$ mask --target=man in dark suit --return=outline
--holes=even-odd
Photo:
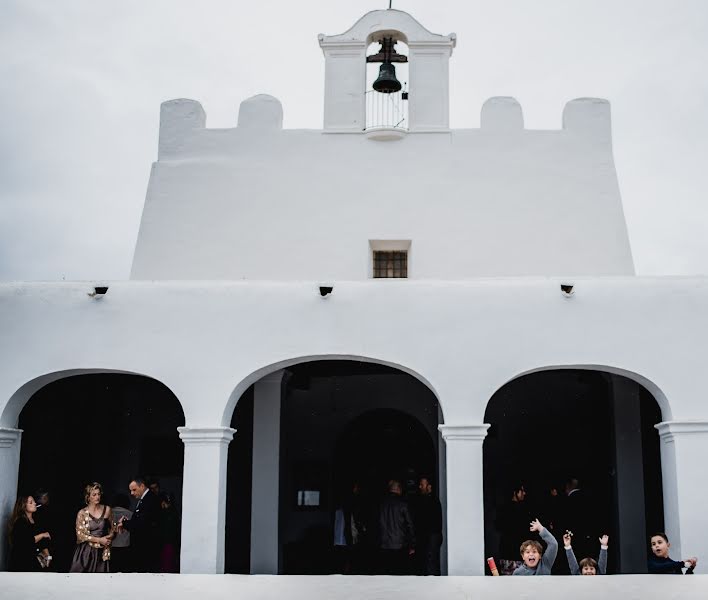
[[[159,531],[158,527],[160,510],[159,499],[149,489],[144,478],[138,476],[130,482],[129,487],[130,494],[138,501],[130,519],[122,517],[118,526],[125,529],[131,533],[132,560],[136,572],[158,572],[159,544]]]
[[[578,556],[593,556],[597,551],[598,528],[594,518],[598,508],[593,506],[587,492],[581,488],[579,479],[570,476],[565,483],[565,496],[563,506],[563,530],[569,530],[573,536],[572,545]]]

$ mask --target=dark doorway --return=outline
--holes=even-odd
[[[403,412],[392,409],[375,409],[364,414],[350,422],[337,441],[333,484],[337,495],[346,494],[354,482],[377,497],[385,493],[388,480],[395,479],[401,481],[407,495],[417,494],[417,484],[419,476],[428,476],[435,485],[437,468],[437,454],[432,440],[420,421]]]
[[[398,478],[412,491],[420,474],[429,475],[438,494],[438,438],[439,408],[434,394],[422,383],[410,375],[384,365],[353,361],[314,361],[290,367],[284,378],[281,400],[279,514],[272,517],[279,521],[280,572],[286,574],[326,574],[336,572],[333,556],[333,514],[354,481],[358,481],[372,504],[378,501],[389,479]],[[253,424],[253,387],[238,400],[232,423],[237,432],[229,450],[227,502],[226,572],[249,573]],[[316,492],[316,503],[305,503],[304,492]]]
[[[103,485],[105,503],[113,504],[118,494],[125,494],[131,478],[142,475],[160,482],[161,491],[173,493],[177,504],[181,504],[183,461],[183,446],[176,428],[184,424],[184,414],[178,401],[171,391],[158,381],[143,376],[118,374],[88,374],[65,378],[49,384],[34,394],[20,413],[19,426],[23,431],[19,472],[19,494],[35,495],[39,490],[49,491],[51,520],[56,530],[53,535],[54,547],[53,553],[56,570],[68,571],[76,542],[74,527],[77,512],[84,506],[84,486],[95,481]]]
[[[627,525],[620,522],[620,506],[625,499],[628,481],[618,478],[618,473],[627,472],[623,457],[617,453],[617,438],[629,435],[641,457],[633,475],[640,489],[634,513],[645,516],[635,534],[634,545],[644,543],[649,532],[663,527],[662,489],[658,434],[653,426],[662,419],[655,399],[640,385],[623,377],[597,371],[571,369],[539,372],[518,378],[501,388],[489,401],[484,420],[491,425],[484,447],[485,555],[518,560],[518,556],[500,556],[500,533],[507,528],[502,516],[507,515],[513,488],[522,483],[526,490],[525,513],[538,517],[557,539],[561,549],[554,567],[554,573],[568,573],[567,561],[562,551],[562,536],[571,518],[565,490],[565,482],[572,477],[579,480],[587,512],[586,528],[593,533],[588,539],[586,555],[596,558],[599,548],[598,537],[605,532],[610,536],[608,572],[640,572],[645,562],[643,556],[637,569],[636,555],[633,562],[620,554],[620,538],[627,535]],[[518,543],[534,536],[520,532]]]

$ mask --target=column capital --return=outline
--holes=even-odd
[[[193,428],[187,427],[177,427],[179,435],[185,445],[205,445],[224,444],[228,445],[232,440],[236,430],[229,427],[197,427]]]
[[[655,427],[658,431],[661,439],[666,442],[671,442],[677,437],[688,435],[708,435],[708,421],[704,420],[687,420],[685,421],[667,421],[656,424]]]
[[[483,424],[465,425],[439,425],[438,428],[442,436],[445,441],[454,440],[483,441],[486,437],[490,424],[481,423]]]
[[[20,441],[23,430],[20,429],[0,427],[0,448],[9,448]]]

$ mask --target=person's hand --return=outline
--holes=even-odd
[[[536,519],[530,523],[530,531],[540,532],[542,531],[544,527],[543,526],[538,519]]]
[[[695,567],[697,563],[697,557],[692,557],[687,559],[683,562],[688,563],[690,563],[690,568],[695,568]]]
[[[411,556],[415,554],[415,548],[410,548],[408,552],[408,555]]]
[[[566,531],[563,536],[564,546],[566,547],[570,547],[571,545],[571,536],[570,532]]]
[[[110,539],[108,536],[105,536],[98,538],[98,543],[102,546],[108,546],[110,543]]]
[[[45,532],[41,534],[41,537],[44,539],[51,539],[49,532]]]
[[[606,533],[599,538],[599,541],[601,545],[602,546],[608,546],[609,537]]]

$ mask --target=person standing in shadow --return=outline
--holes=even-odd
[[[440,551],[443,537],[442,532],[442,508],[439,500],[433,492],[432,485],[428,477],[420,477],[418,484],[418,495],[415,499],[413,516],[415,528],[416,540],[417,574],[440,576]]]
[[[528,536],[529,523],[534,518],[529,503],[526,499],[527,493],[523,483],[518,481],[509,486],[511,494],[497,510],[496,527],[500,534],[499,553],[499,571],[501,575],[510,575],[524,563],[519,559],[519,546]]]
[[[181,517],[175,505],[173,494],[166,492],[161,492],[159,496],[161,509],[159,526],[160,532],[160,552],[159,571],[162,573],[179,573],[179,557],[181,525]]]
[[[129,484],[129,492],[137,501],[132,517],[129,519],[124,516],[118,522],[118,531],[127,530],[131,535],[130,541],[132,553],[133,566],[134,572],[157,572],[159,567],[159,556],[160,546],[159,531],[160,503],[158,498],[149,490],[143,477],[136,477]]]
[[[379,527],[379,540],[381,564],[383,574],[394,575],[404,575],[410,573],[410,562],[416,550],[416,541],[414,527],[410,512],[407,503],[402,497],[401,483],[397,480],[390,480],[388,486],[388,494],[383,500],[380,506],[378,523]]]

